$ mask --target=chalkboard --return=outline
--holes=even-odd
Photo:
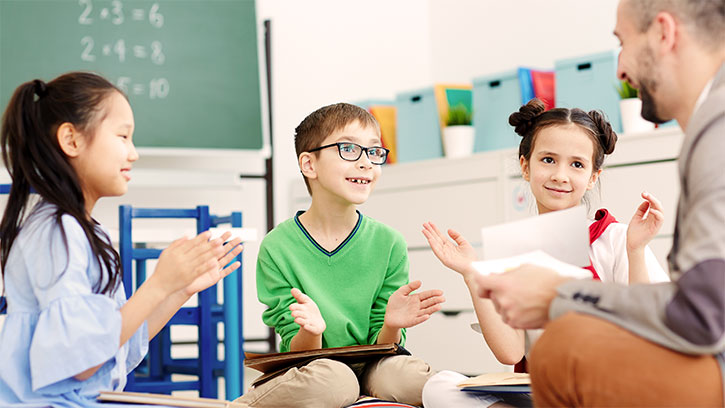
[[[35,78],[49,80],[64,72],[75,70],[95,71],[103,75],[124,90],[128,96],[135,116],[136,128],[134,139],[138,146],[169,148],[200,148],[261,150],[263,145],[257,41],[257,26],[254,0],[0,0],[0,99],[3,111],[16,86]]]

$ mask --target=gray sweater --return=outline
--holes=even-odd
[[[717,356],[725,377],[725,170],[722,165],[725,160],[725,63],[714,78],[710,92],[705,100],[696,110],[688,125],[679,159],[680,194],[672,249],[668,257],[673,282],[624,286],[618,284],[579,280],[567,282],[556,289],[558,293],[549,310],[550,318],[554,319],[570,311],[588,313],[612,322],[646,339],[676,351],[689,354]]]

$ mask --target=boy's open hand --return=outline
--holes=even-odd
[[[303,329],[313,335],[320,335],[326,330],[326,324],[315,302],[308,296],[296,288],[291,289],[292,296],[298,301],[297,302],[288,306],[292,313],[291,314],[295,322]]]
[[[637,209],[628,226],[627,233],[627,247],[628,251],[642,250],[653,237],[658,233],[664,222],[663,208],[659,200],[647,192],[643,192],[641,195],[644,200]]]
[[[227,263],[242,250],[237,239],[224,246],[224,241],[228,235],[209,241],[210,233],[206,231],[191,239],[183,237],[172,242],[161,254],[156,268],[151,277],[166,294],[170,295],[178,291],[183,290],[190,295],[209,286],[239,267],[238,263],[222,270],[224,264],[219,264],[227,258]],[[235,252],[233,256],[228,255]]]
[[[414,281],[397,289],[390,297],[387,304],[384,320],[384,324],[389,327],[397,329],[413,327],[425,321],[434,313],[441,309],[441,304],[445,301],[442,290],[429,290],[413,294],[412,292],[421,287],[421,281]]]
[[[445,266],[465,276],[465,275],[471,271],[470,264],[477,259],[475,251],[468,241],[457,232],[453,230],[449,229],[448,234],[455,242],[450,241],[446,236],[442,234],[432,222],[425,222],[422,231],[435,255]]]

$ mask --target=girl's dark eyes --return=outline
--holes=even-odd
[[[577,168],[584,168],[584,165],[580,162],[574,162],[572,165]]]
[[[543,159],[542,157],[542,162],[550,164],[555,162],[554,161],[553,158],[549,157],[544,157]]]

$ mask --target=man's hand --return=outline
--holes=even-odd
[[[549,307],[556,294],[556,287],[570,279],[562,276],[550,269],[532,265],[524,265],[502,274],[482,275],[476,276],[479,297],[491,299],[497,311],[501,316],[504,322],[514,328],[525,329],[533,329],[542,328],[549,320]]]

